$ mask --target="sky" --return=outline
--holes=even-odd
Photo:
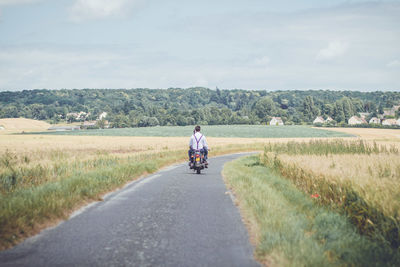
[[[167,0],[0,0],[0,90],[83,88],[165,88],[176,87],[185,88],[198,86],[223,89],[286,90],[302,90],[313,89],[375,91],[400,91],[400,0],[385,1],[301,0]]]

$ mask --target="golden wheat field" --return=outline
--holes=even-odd
[[[363,140],[370,142],[376,142],[380,144],[393,145],[400,146],[400,130],[396,129],[386,129],[364,128],[321,128],[326,130],[342,132],[354,135]]]
[[[28,156],[30,160],[36,162],[51,161],[55,154],[62,154],[65,159],[72,160],[78,160],[89,159],[101,155],[110,155],[120,157],[140,153],[157,152],[169,150],[180,150],[188,148],[189,137],[138,137],[116,136],[80,136],[46,135],[29,135],[11,134],[6,131],[0,133],[0,154],[7,152]],[[362,139],[368,142],[377,142],[388,145],[400,146],[400,131],[396,130],[378,129],[340,128],[329,128],[329,130],[341,131],[359,136],[358,139]],[[275,143],[276,142],[283,143],[291,141],[296,141],[307,142],[313,138],[283,138],[275,139],[253,138],[224,138],[208,137],[207,139],[210,147],[212,148],[235,144]],[[20,130],[27,129],[34,124],[40,125],[31,119],[27,122],[13,119],[13,124],[18,126]]]
[[[55,153],[59,153],[63,154],[70,159],[86,159],[95,157],[99,155],[109,155],[121,157],[139,153],[157,152],[169,150],[180,150],[188,148],[189,137],[137,137],[115,136],[80,136],[36,135],[0,134],[0,155],[7,151],[12,153],[25,155],[29,156],[31,160],[43,161],[51,158]],[[308,141],[312,138],[293,138],[275,139],[253,138],[228,138],[206,137],[210,148],[221,147],[228,145],[236,145],[275,142],[285,142],[297,140]],[[210,155],[212,156],[212,150]]]
[[[3,119],[0,119],[0,126],[4,127],[4,132],[8,133],[12,132],[31,131],[43,131],[48,129],[51,125],[43,121],[36,120],[23,118],[7,118]]]
[[[396,153],[381,153],[368,155],[356,154],[332,155],[281,155],[280,159],[287,164],[294,164],[301,167],[302,169],[330,179],[334,183],[341,183],[348,182],[370,203],[378,207],[385,215],[390,216],[400,213],[400,156]]]

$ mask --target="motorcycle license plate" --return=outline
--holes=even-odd
[[[196,158],[196,162],[199,162],[200,160],[200,158]]]

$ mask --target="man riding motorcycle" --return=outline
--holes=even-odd
[[[190,139],[189,145],[189,149],[188,153],[189,157],[189,166],[191,162],[192,164],[192,155],[195,151],[196,150],[200,150],[200,152],[204,155],[204,159],[206,167],[206,169],[208,164],[207,162],[208,150],[208,146],[206,141],[206,137],[202,134],[200,132],[201,127],[200,126],[196,126],[193,134]]]

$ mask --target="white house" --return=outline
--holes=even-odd
[[[316,124],[321,123],[321,124],[325,123],[325,121],[323,117],[320,116],[316,117],[316,118],[313,122],[313,124]]]
[[[357,116],[353,116],[348,120],[348,124],[351,125],[355,125],[367,123],[365,120],[366,119],[360,118]]]
[[[281,118],[279,117],[272,117],[271,121],[268,123],[271,125],[275,125],[273,126],[278,125],[284,125],[284,124]]]
[[[400,126],[400,118],[398,119],[397,120],[397,125]]]
[[[325,121],[328,122],[333,121],[333,120],[329,115]]]
[[[87,129],[89,127],[95,127],[97,122],[95,121],[84,121],[82,125],[82,128]]]
[[[99,116],[99,118],[97,119],[101,120],[106,118],[108,114],[107,112],[102,112]]]
[[[380,124],[381,120],[380,119],[376,117],[372,117],[369,121],[369,124]]]
[[[398,125],[396,119],[386,119],[382,121],[382,125],[389,126],[393,126]]]
[[[86,119],[90,114],[90,112],[88,113],[82,111],[78,113],[69,113],[67,114],[67,118],[70,117],[74,119],[75,120],[86,120]]]

